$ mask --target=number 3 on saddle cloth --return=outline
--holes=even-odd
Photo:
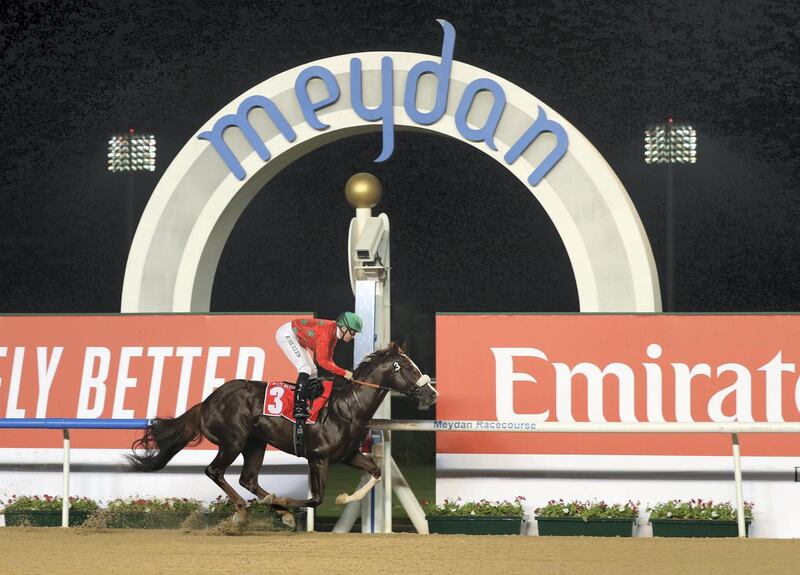
[[[263,415],[273,417],[283,417],[295,423],[293,415],[294,403],[294,384],[282,381],[268,382],[265,394]],[[310,415],[306,423],[311,424],[315,423],[318,415],[330,396],[333,384],[332,380],[318,380],[317,385],[313,388]]]

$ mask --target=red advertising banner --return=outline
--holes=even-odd
[[[55,316],[0,316],[0,418],[43,418],[47,417],[135,419],[178,415],[202,400],[227,380],[242,378],[258,380],[295,379],[294,369],[277,346],[274,333],[279,326],[296,317],[314,317],[310,314],[288,315],[174,315]],[[76,431],[71,432],[73,447],[120,448],[129,447],[133,438],[142,435],[140,431]],[[59,447],[62,441],[59,432],[35,430],[3,430],[0,434],[0,447]]]
[[[739,315],[576,315],[437,315],[437,418],[468,420],[588,422],[762,422],[800,421],[800,315],[747,316]],[[443,453],[535,454],[725,455],[731,454],[731,436],[722,434],[555,434],[451,433],[438,433],[436,450]],[[740,438],[743,456],[800,456],[800,440],[794,434],[743,434]]]

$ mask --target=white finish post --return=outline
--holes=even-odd
[[[380,533],[392,533],[392,497],[391,434],[389,430],[382,432],[381,457],[377,462],[381,468],[381,481],[374,487],[375,523],[373,532]],[[387,268],[386,276],[383,282],[376,282],[375,299],[375,349],[381,349],[390,343],[389,272]],[[391,397],[388,393],[374,415],[391,420]],[[389,250],[387,245],[385,252],[385,266],[389,267]],[[385,225],[388,238],[388,218]]]
[[[746,537],[746,528],[744,510],[743,488],[741,464],[740,449],[738,433],[732,433],[732,442],[734,465],[735,485],[736,489],[737,511],[738,537]]]
[[[63,480],[62,503],[62,528],[66,528],[69,527],[69,510],[70,456],[70,433],[68,429],[63,429]]]
[[[383,504],[385,497],[385,485],[384,481],[378,481],[374,486],[367,497],[363,499],[362,508],[362,532],[367,533],[383,533],[385,529],[385,518],[384,513],[385,509]],[[371,431],[372,443],[372,456],[378,466],[383,470],[385,461],[384,452],[384,446],[385,432],[379,431]]]
[[[383,533],[392,533],[392,470],[396,465],[391,456],[391,431],[387,430],[383,432],[383,458],[381,462],[382,473],[383,509],[382,515],[383,519]],[[384,405],[388,404],[390,400],[388,395]]]
[[[354,365],[358,365],[368,354],[387,345],[390,340],[390,271],[389,220],[385,213],[374,217],[370,208],[356,208],[356,216],[351,222],[348,243],[350,276],[355,298],[355,311],[362,319],[365,329],[355,337]],[[362,500],[362,532],[391,532],[391,447],[388,442],[391,435],[387,432],[380,435],[379,447],[372,452],[380,466],[383,481],[377,484],[367,498]],[[361,238],[369,245],[370,258],[355,257],[354,252]],[[376,412],[376,416],[387,419],[391,417],[390,408],[390,398],[388,395]],[[369,237],[375,237],[375,243],[370,242]],[[373,447],[378,442],[373,440]]]
[[[315,509],[311,507],[306,507],[306,532],[313,532],[315,529]]]
[[[354,346],[354,365],[358,365],[364,358],[375,350],[379,339],[378,332],[379,326],[376,312],[378,281],[373,279],[366,280],[358,279],[355,283],[355,313],[361,317],[364,329],[356,335]],[[372,523],[378,523],[377,513],[382,512],[382,507],[375,509],[373,503],[377,493],[373,490],[370,494],[361,501],[362,533],[371,533],[376,532],[376,526]],[[363,475],[367,479],[367,474]]]

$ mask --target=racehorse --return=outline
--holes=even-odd
[[[310,498],[306,500],[274,497],[257,483],[267,444],[294,455],[294,423],[281,417],[264,417],[265,381],[231,380],[220,386],[203,401],[176,418],[157,418],[146,428],[142,437],[132,444],[132,453],[126,456],[131,470],[148,472],[162,469],[177,453],[190,444],[197,444],[204,437],[219,447],[217,455],[204,471],[234,502],[236,509],[235,522],[243,522],[246,518],[245,501],[225,480],[224,473],[241,452],[244,459],[239,484],[264,501],[283,511],[283,521],[293,525],[293,516],[286,510],[298,507],[317,507],[323,500],[328,466],[338,461],[370,474],[370,479],[352,495],[343,494],[336,498],[340,504],[361,499],[381,477],[380,468],[359,450],[369,432],[368,423],[389,391],[396,391],[416,399],[423,405],[432,405],[438,397],[429,376],[424,375],[398,344],[393,344],[366,357],[356,369],[351,382],[339,377],[330,398],[313,425],[309,425],[306,435],[306,456],[308,461]]]

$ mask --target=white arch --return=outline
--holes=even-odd
[[[399,128],[429,131],[459,139],[483,151],[512,172],[543,206],[564,242],[576,280],[581,311],[661,311],[657,274],[649,242],[637,213],[625,189],[608,164],[582,134],[549,107],[514,84],[468,64],[453,61],[446,112],[440,120],[429,126],[419,126],[408,117],[403,106],[403,90],[408,72],[417,62],[431,59],[429,55],[395,52],[346,54],[313,62],[276,75],[236,98],[216,114],[185,145],[160,180],[144,212],[131,247],[124,281],[121,312],[208,311],[212,286],[220,254],[238,218],[255,194],[281,169],[321,145],[359,133],[380,130],[382,125],[363,120],[350,107],[350,59],[359,57],[363,64],[363,89],[365,104],[372,106],[380,101],[380,59],[389,55],[393,61],[395,125]],[[219,117],[235,112],[245,97],[264,94],[276,104],[298,136],[290,144],[262,114],[254,114],[249,118],[273,156],[263,162],[238,130],[227,130],[225,138],[248,174],[241,182],[231,173],[210,142],[196,138],[199,133],[210,130]],[[484,142],[467,142],[457,130],[454,115],[466,85],[483,77],[499,83],[508,100],[494,137],[498,150],[491,150]],[[567,153],[535,188],[526,183],[529,175],[553,147],[551,134],[543,133],[513,165],[507,165],[502,157],[536,118],[539,105],[566,130],[570,141]],[[323,66],[334,74],[342,93],[337,102],[317,112],[318,119],[331,126],[323,131],[314,130],[306,122],[295,96],[295,81],[300,71],[310,66]],[[432,76],[422,76],[416,101],[421,109],[432,108],[436,86]],[[484,92],[476,97],[468,120],[479,126],[490,111],[492,99]],[[321,81],[313,80],[307,88],[316,101],[327,95]]]

